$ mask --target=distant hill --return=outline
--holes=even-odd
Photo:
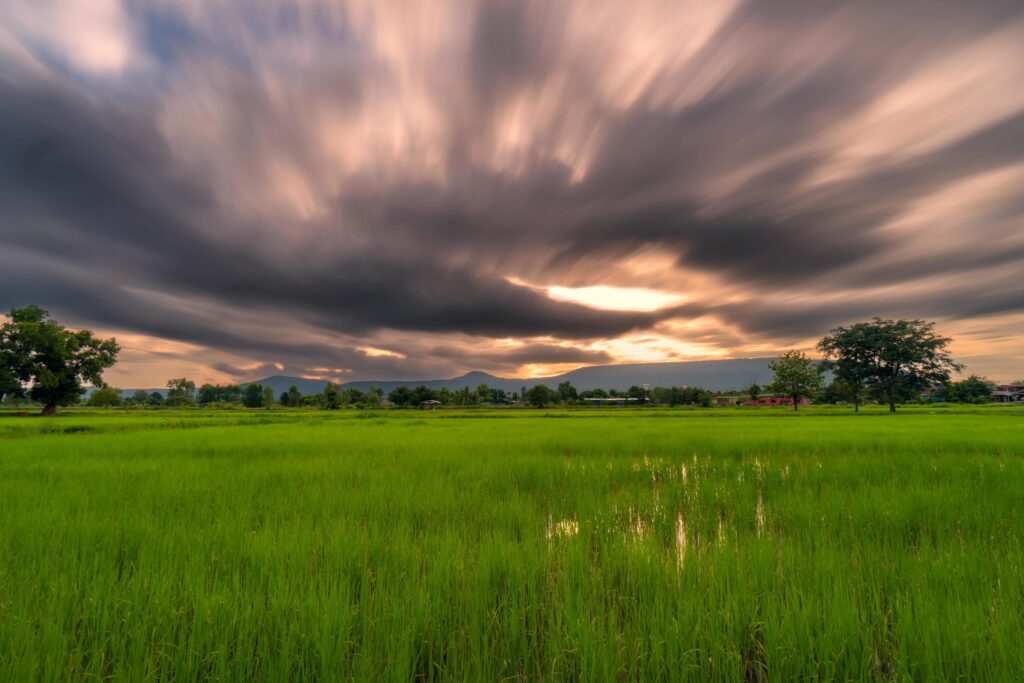
[[[556,383],[567,379],[580,390],[599,388],[627,389],[630,385],[673,386],[695,386],[718,391],[737,391],[748,387],[751,383],[768,384],[773,376],[770,365],[774,358],[755,358],[671,363],[651,363],[584,367],[550,379]]]
[[[738,391],[755,382],[764,385],[771,381],[772,375],[769,365],[773,358],[741,359],[663,363],[628,364],[584,367],[555,376],[538,378],[505,378],[478,371],[447,379],[392,380],[382,381],[355,381],[343,383],[342,387],[353,387],[364,391],[372,385],[386,393],[399,386],[425,386],[435,389],[444,387],[451,389],[474,388],[481,384],[511,392],[542,383],[554,388],[561,382],[569,381],[579,390],[602,388],[623,390],[632,385],[671,386],[694,386],[721,391]],[[276,375],[254,381],[260,384],[272,387],[276,395],[295,385],[304,395],[321,392],[327,383],[323,380]]]
[[[253,383],[258,383],[264,386],[272,386],[275,396],[278,396],[281,392],[286,391],[292,386],[296,386],[303,395],[308,395],[322,392],[327,384],[326,380],[321,380],[281,375],[276,375],[241,384],[243,387]]]

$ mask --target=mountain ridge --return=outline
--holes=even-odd
[[[387,393],[399,386],[424,386],[434,389],[446,388],[454,390],[465,388],[473,389],[481,383],[510,392],[542,384],[555,388],[560,382],[569,381],[580,391],[598,388],[624,390],[632,385],[671,386],[695,386],[720,391],[738,391],[754,383],[765,384],[771,381],[772,375],[769,365],[775,358],[741,358],[717,360],[585,366],[552,376],[531,378],[508,378],[477,370],[450,378],[386,380],[355,380],[339,384],[341,388],[355,388],[364,391],[373,386]],[[294,385],[304,394],[321,392],[327,384],[327,380],[279,375],[273,375],[241,384],[259,383],[264,386],[271,386],[276,395]]]

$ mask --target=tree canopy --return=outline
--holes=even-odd
[[[390,391],[388,397],[391,402],[396,405],[402,406],[410,404],[413,398],[411,389],[403,385],[395,388]]]
[[[828,403],[833,404],[843,402],[853,402],[855,406],[855,410],[859,410],[859,402],[863,387],[855,386],[848,381],[840,377],[835,377],[831,383],[824,387],[820,399],[824,403]]]
[[[264,389],[262,385],[257,383],[252,383],[245,386],[242,391],[242,402],[245,407],[252,408],[256,408],[263,407],[264,397]]]
[[[195,404],[195,382],[183,377],[169,380],[166,385],[168,390],[165,402],[166,406],[173,407],[190,406]]]
[[[526,396],[528,403],[534,407],[541,408],[547,405],[553,401],[557,395],[554,391],[544,384],[537,384],[528,390]]]
[[[790,351],[785,353],[770,365],[774,375],[773,381],[770,386],[770,390],[774,393],[790,397],[793,401],[794,410],[798,410],[800,398],[814,395],[821,387],[823,379],[823,370],[820,365],[809,358],[799,351]]]
[[[104,387],[102,372],[114,364],[120,348],[115,339],[99,339],[89,330],[71,331],[51,318],[46,310],[35,306],[11,309],[9,314],[10,320],[0,327],[0,394],[25,395],[43,405],[43,414],[54,414],[58,407],[77,403],[84,391],[83,383],[87,382],[96,387]]]
[[[241,402],[242,396],[242,389],[237,385],[232,384],[224,385],[217,385],[208,383],[202,385],[199,389],[196,395],[196,399],[199,405],[224,404],[236,404]]]
[[[637,400],[640,405],[644,403],[649,399],[647,390],[637,385],[631,385],[626,392],[626,396]]]
[[[326,385],[322,395],[323,407],[329,410],[335,410],[341,407],[341,396],[337,389],[333,383],[328,382]]]
[[[412,405],[418,405],[426,401],[437,400],[437,392],[434,390],[423,385],[421,385],[414,388],[411,393],[409,403]],[[481,385],[485,390],[489,400],[490,391],[485,385]]]
[[[952,339],[935,334],[934,323],[921,320],[885,320],[876,317],[872,321],[837,327],[819,343],[818,348],[833,362],[836,375],[856,386],[862,384],[879,393],[888,404],[891,412],[895,412],[897,399],[902,395],[948,382],[950,373],[963,368],[949,356],[948,346]]]
[[[21,384],[17,376],[13,370],[13,364],[7,360],[7,355],[6,346],[0,337],[0,403],[7,397],[20,397],[23,393]]]
[[[973,374],[963,380],[949,383],[942,388],[941,395],[945,401],[957,403],[986,403],[991,401],[997,384],[986,378]]]
[[[711,391],[697,387],[656,387],[651,390],[650,397],[653,403],[661,405],[690,405],[710,407],[713,403],[713,396]]]
[[[566,380],[558,384],[557,391],[559,398],[563,403],[572,401],[573,402],[578,400],[579,394],[577,390],[570,381]]]
[[[120,407],[126,403],[121,396],[121,389],[107,385],[96,389],[90,395],[87,404],[94,407]]]
[[[280,399],[281,406],[292,407],[298,407],[302,405],[302,395],[296,385],[291,385],[289,389],[281,394]]]

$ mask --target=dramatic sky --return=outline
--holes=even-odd
[[[516,1],[434,0],[5,0],[0,3],[0,308],[37,302],[65,323],[118,336],[125,350],[107,379],[120,386],[157,386],[182,373],[199,381],[247,380],[274,373],[349,379],[446,377],[474,368],[509,375],[538,375],[596,363],[762,356],[790,348],[808,349],[834,325],[878,316],[934,319],[972,371],[1007,380],[1024,374],[1024,3],[1020,0],[845,2],[814,0]]]

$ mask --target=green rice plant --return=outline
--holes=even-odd
[[[361,412],[258,411],[74,412],[48,419],[0,417],[0,680],[627,680],[1019,680],[1024,677],[1024,458],[1024,413],[1018,410],[934,411],[925,407],[892,416],[835,409],[801,411],[663,410]]]

